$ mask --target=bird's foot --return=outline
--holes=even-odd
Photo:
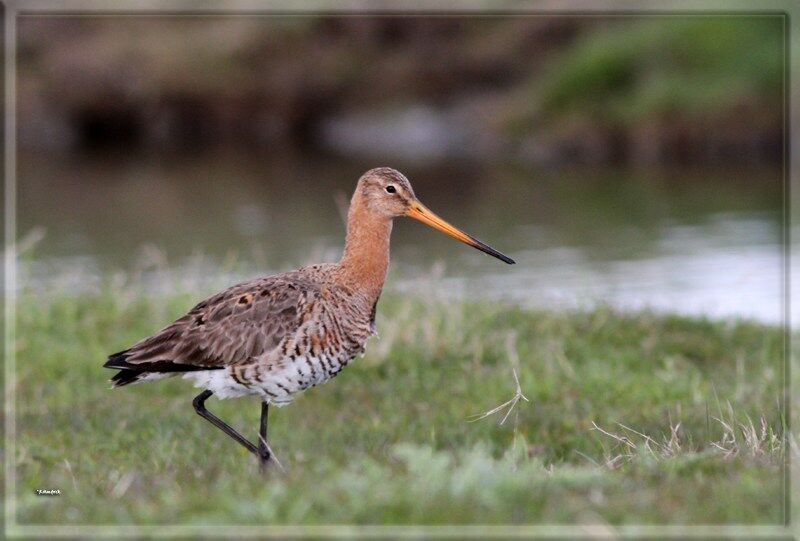
[[[285,473],[285,470],[281,463],[277,458],[265,438],[261,437],[259,439],[259,450],[258,457],[261,471],[265,472],[275,466],[281,471]]]

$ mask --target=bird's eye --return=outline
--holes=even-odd
[[[396,193],[396,189],[394,185],[389,185],[384,189],[389,193]]]

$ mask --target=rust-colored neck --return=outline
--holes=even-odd
[[[392,220],[384,215],[369,209],[359,196],[358,191],[352,199],[348,214],[347,233],[344,251],[340,264],[342,282],[354,288],[365,290],[377,300],[381,292],[385,280],[389,262],[389,250]]]

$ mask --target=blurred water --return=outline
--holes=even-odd
[[[19,235],[42,230],[45,237],[23,259],[20,268],[21,284],[75,289],[90,287],[116,272],[137,273],[154,287],[178,279],[191,288],[221,287],[240,278],[338,258],[344,233],[341,211],[360,173],[373,166],[392,165],[408,174],[420,198],[440,214],[516,259],[518,265],[508,266],[415,223],[402,219],[395,227],[389,287],[405,291],[434,287],[445,295],[500,298],[535,307],[587,307],[599,302],[627,309],[652,308],[660,311],[751,318],[774,323],[782,321],[781,183],[779,171],[537,171],[497,165],[452,164],[406,167],[397,163],[362,163],[286,153],[264,156],[217,154],[200,157],[97,156],[90,158],[19,156]],[[441,276],[431,283],[431,271]]]
[[[519,265],[505,272],[487,270],[484,274],[449,279],[448,288],[462,296],[480,296],[509,299],[527,306],[542,308],[587,308],[599,303],[625,309],[653,309],[657,311],[716,317],[744,317],[772,323],[783,322],[781,285],[782,273],[782,247],[774,235],[773,216],[754,214],[724,214],[708,216],[709,224],[664,226],[661,237],[654,242],[653,254],[646,257],[618,258],[600,258],[588,256],[582,247],[554,247],[541,250],[525,250],[514,254]],[[415,289],[416,283],[409,281],[400,285],[407,289]],[[740,237],[736,231],[747,229]]]

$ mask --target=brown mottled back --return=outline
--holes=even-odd
[[[320,285],[301,272],[294,272],[242,283],[232,287],[199,303],[184,316],[152,336],[137,343],[125,352],[125,361],[133,367],[146,369],[148,364],[168,362],[207,368],[216,368],[243,363],[274,350],[284,337],[294,332],[300,325],[304,311],[319,295]]]

